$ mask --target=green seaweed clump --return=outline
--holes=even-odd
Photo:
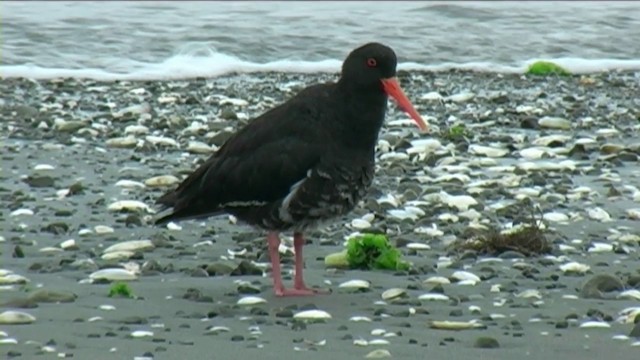
[[[118,282],[111,285],[108,296],[111,297],[116,297],[133,298],[134,296],[132,291],[128,284],[123,282]]]
[[[385,235],[375,234],[365,234],[350,239],[347,245],[347,259],[350,268],[368,270],[374,269],[393,270],[408,270],[411,265],[407,262],[401,260],[402,255],[401,252],[390,244]]]
[[[558,75],[565,76],[572,75],[569,71],[558,65],[551,62],[545,61],[537,61],[529,66],[528,70],[527,70],[526,74],[537,75]]]
[[[444,134],[443,133],[444,138],[448,139],[450,141],[456,141],[463,140],[471,136],[471,132],[466,128],[464,124],[457,124],[448,128]]]

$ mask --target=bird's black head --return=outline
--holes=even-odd
[[[360,94],[364,97],[378,98],[382,101],[386,101],[386,95],[390,96],[395,99],[400,107],[414,119],[420,129],[427,130],[427,125],[415,109],[402,90],[395,76],[396,74],[397,60],[395,52],[389,47],[381,44],[373,42],[364,45],[352,51],[347,57],[343,64],[341,78],[339,82],[342,88],[347,88]]]
[[[352,51],[347,57],[342,66],[342,78],[359,87],[376,86],[380,86],[381,79],[390,78],[394,77],[396,73],[397,60],[395,52],[389,47],[379,43],[372,42],[364,45]]]

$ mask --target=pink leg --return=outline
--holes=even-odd
[[[268,244],[268,248],[272,269],[273,285],[274,291],[278,296],[282,296],[284,293],[284,287],[282,283],[280,261],[278,249],[280,244],[279,233],[275,232],[269,232],[267,236]]]
[[[307,288],[304,282],[303,271],[304,265],[303,252],[303,248],[305,241],[302,233],[295,232],[294,235],[295,268],[294,283],[294,289],[302,291],[307,291],[313,294],[319,293],[323,293],[327,292],[323,290],[313,289]]]
[[[295,285],[293,289],[286,289],[282,283],[280,263],[278,248],[280,243],[279,234],[276,232],[271,232],[267,235],[269,252],[272,268],[273,284],[275,296],[297,296],[314,295],[316,291],[305,287],[302,278],[302,246],[304,242],[301,234],[294,234],[295,264],[295,276],[294,281]]]
[[[294,233],[294,241],[295,263],[294,286],[295,289],[307,289],[304,283],[303,270],[304,266],[303,253],[303,248],[305,240],[301,233]]]

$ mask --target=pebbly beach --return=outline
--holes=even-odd
[[[569,76],[540,76],[454,70],[399,72],[398,77],[406,93],[431,128],[428,134],[417,133],[409,120],[392,102],[377,147],[376,177],[369,195],[348,216],[309,233],[304,273],[309,284],[331,290],[331,294],[309,298],[277,298],[271,293],[265,235],[226,216],[154,227],[156,198],[173,186],[220,147],[237,128],[309,84],[337,79],[335,74],[255,73],[180,80],[104,81],[65,78],[42,80],[3,78],[0,82],[0,194],[2,201],[0,228],[0,352],[5,358],[146,359],[236,358],[291,359],[297,358],[496,359],[605,359],[638,359],[640,345],[640,71],[611,71]],[[356,270],[326,267],[325,256],[343,250],[348,238],[367,232],[384,234],[412,265],[409,271]],[[484,230],[513,231],[533,220],[542,229],[551,249],[546,253],[528,254],[516,249],[493,254],[457,246]],[[292,279],[293,258],[291,233],[286,235],[280,250],[285,281]],[[131,296],[109,296],[114,283],[127,283]]]

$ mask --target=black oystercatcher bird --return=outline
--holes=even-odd
[[[307,288],[303,280],[303,232],[318,223],[346,214],[364,197],[374,175],[374,154],[378,136],[385,117],[388,96],[394,98],[402,109],[410,115],[422,130],[426,130],[427,125],[408,100],[395,77],[397,60],[393,49],[378,43],[369,43],[352,51],[343,63],[339,82],[309,86],[289,100],[256,118],[228,139],[224,145],[176,188],[159,198],[157,202],[167,208],[172,208],[172,213],[157,220],[156,224],[187,219],[204,218],[225,213],[231,214],[246,223],[267,231],[268,249],[272,266],[274,293],[279,296],[312,295],[318,290]],[[295,272],[293,288],[286,289],[282,283],[278,249],[281,231],[294,231]]]

